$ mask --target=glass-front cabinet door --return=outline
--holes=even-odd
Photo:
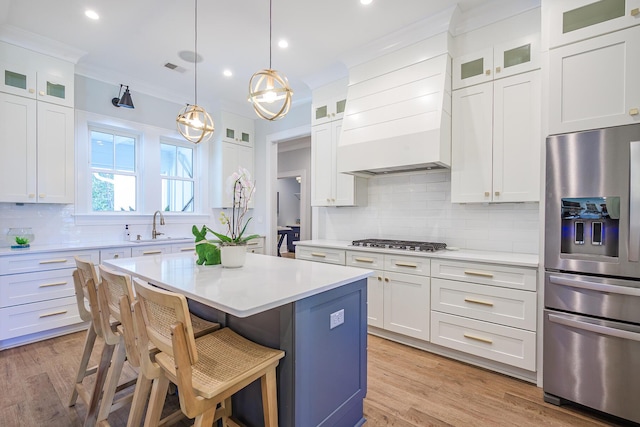
[[[42,72],[37,72],[37,100],[48,102],[55,104],[71,107],[74,105],[74,86],[73,81],[67,77],[62,77],[55,75]]]
[[[494,46],[494,57],[493,62],[495,79],[505,77],[540,68],[540,38],[539,34],[533,35]]]
[[[493,69],[493,48],[488,48],[471,54],[461,56],[453,59],[453,68],[454,72],[453,81],[453,90],[493,80],[494,76]]]
[[[0,60],[0,64],[2,75],[2,85],[0,86],[2,91],[3,92],[25,97],[32,98],[36,98],[36,73],[25,66],[6,62]]]
[[[640,0],[565,0],[561,1],[550,1],[547,9],[550,32],[550,48],[556,47],[640,24]]]

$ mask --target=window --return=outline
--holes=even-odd
[[[161,156],[160,167],[161,182],[162,206],[165,211],[180,212],[194,212],[194,189],[195,185],[194,178],[194,149],[189,146],[173,141],[163,140],[160,145]]]
[[[137,184],[138,176],[136,166],[136,156],[137,136],[128,135],[124,133],[101,129],[91,128],[90,133],[91,146],[90,161],[91,183],[91,211],[98,212],[136,211],[137,201]]]

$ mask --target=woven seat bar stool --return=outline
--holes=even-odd
[[[101,354],[99,365],[93,368],[87,368],[88,363],[97,337],[104,339],[104,329],[110,330],[116,327],[117,323],[114,319],[109,319],[106,323],[101,320],[97,288],[99,282],[94,265],[90,262],[75,256],[76,268],[73,277],[78,279],[80,285],[76,287],[76,295],[80,310],[86,310],[84,299],[86,298],[89,304],[89,311],[91,315],[91,321],[90,328],[87,332],[87,337],[70,402],[70,406],[74,406],[79,396],[87,407],[84,426],[95,426],[97,418],[100,398],[114,350],[114,346],[105,342]],[[83,384],[83,378],[94,373],[96,374],[95,381],[91,390]],[[134,383],[126,383],[118,386],[117,390],[125,388]]]
[[[132,288],[130,276],[111,270],[101,264],[100,269],[101,283],[98,288],[98,297],[102,324],[110,317],[117,319],[120,323],[114,331],[108,331],[105,335],[105,340],[116,346],[103,390],[103,395],[97,418],[98,425],[108,425],[107,418],[112,411],[121,407],[132,398],[127,426],[139,426],[149,394],[152,381],[158,374],[145,368],[148,364],[141,368],[141,359],[150,359],[158,350],[152,345],[140,347],[136,338],[132,314],[132,304],[135,300],[135,295]],[[133,395],[114,402],[115,391],[122,372],[126,354],[128,364],[139,371]],[[194,331],[196,336],[204,335],[219,329],[220,324],[207,321],[191,314],[190,316],[195,326]],[[181,411],[177,412],[162,420],[159,424],[169,424],[182,417]]]
[[[134,287],[137,297],[134,307],[134,318],[142,348],[150,341],[161,351],[155,355],[155,363],[159,366],[161,375],[154,380],[144,426],[156,426],[162,403],[169,381],[177,384],[181,409],[188,418],[195,418],[194,427],[209,426],[221,418],[224,426],[238,425],[232,420],[231,396],[257,379],[261,380],[262,402],[265,426],[274,427],[278,426],[276,368],[285,352],[257,344],[238,335],[229,328],[223,328],[198,338],[194,338],[186,298],[182,295],[156,288],[138,279],[134,279]]]

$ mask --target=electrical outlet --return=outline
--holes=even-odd
[[[338,326],[344,323],[344,309],[340,310],[330,314],[330,329],[333,329]]]

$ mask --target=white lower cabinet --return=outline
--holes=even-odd
[[[168,254],[173,252],[172,244],[156,244],[154,245],[137,246],[132,248],[132,257],[146,256],[164,254]]]
[[[260,254],[264,254],[265,241],[265,237],[258,237],[247,242],[247,252],[250,253]]]
[[[441,260],[432,260],[431,305],[431,342],[439,345],[531,371],[536,370],[536,344],[537,304],[536,281],[537,273],[535,269],[481,263]]]
[[[83,250],[45,253],[29,253],[0,257],[0,349],[8,346],[2,341],[34,334],[47,337],[58,328],[82,324],[78,311],[72,274],[75,268],[74,256],[79,256],[95,264],[99,263],[99,250]]]
[[[117,248],[100,249],[100,263],[102,263],[106,260],[109,260],[123,258],[128,258],[132,256],[132,251],[131,247],[121,247]]]
[[[368,278],[368,325],[376,327],[422,340],[429,340],[429,323],[430,297],[429,284],[430,262],[429,258],[390,254],[380,254],[368,252],[347,251],[346,258],[346,265],[371,269],[376,269],[374,275]]]
[[[296,249],[295,253],[296,259],[300,259],[334,264],[345,265],[345,250],[326,248],[320,248],[305,246],[296,246]]]

